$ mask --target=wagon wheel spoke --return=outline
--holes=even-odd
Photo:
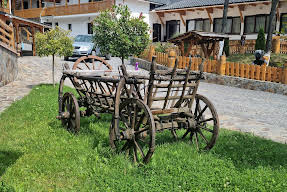
[[[142,123],[144,119],[145,115],[144,112],[140,117],[140,118],[135,127],[135,130],[139,130],[140,126]]]
[[[188,128],[187,131],[185,133],[182,137],[183,140],[186,136],[187,136],[189,132],[191,132],[190,128],[189,130]]]
[[[92,62],[93,70],[95,70],[95,59],[93,57]]]
[[[197,150],[199,151],[199,146],[198,139],[198,135],[196,131],[195,133],[195,142]]]
[[[91,70],[89,66],[88,65],[84,59],[83,61],[86,67],[90,70]]]
[[[136,140],[134,140],[134,143],[136,147],[139,151],[142,157],[143,159],[144,157],[144,153],[142,149],[139,144],[138,144]]]
[[[204,135],[200,129],[199,128],[198,132],[201,137],[202,137],[206,144],[210,144],[209,143],[207,139]]]
[[[77,66],[78,69],[83,70],[81,67]]]
[[[199,127],[202,129],[211,133],[214,133],[214,131],[206,127]]]
[[[196,98],[196,104],[194,114],[195,117],[197,117],[197,115],[199,104],[199,100],[200,99]]]
[[[209,121],[213,121],[215,119],[213,118],[207,118],[209,119],[202,120],[197,123],[199,124],[204,123]]]
[[[124,125],[126,128],[127,129],[129,129],[129,124],[128,120],[124,117],[124,114],[120,114],[121,120],[122,120]]]
[[[130,143],[130,141],[126,141],[126,142],[122,148],[121,147],[121,151],[125,151],[128,147],[129,149]]]
[[[193,138],[194,132],[191,131],[190,136],[190,141],[193,142]]]
[[[139,130],[134,132],[135,136],[136,135],[149,130],[149,127],[140,129]],[[148,126],[149,125],[145,125],[144,127]]]
[[[134,113],[132,119],[131,125],[131,129],[134,129],[135,131],[135,126],[137,118],[137,114],[138,116],[137,111],[137,107],[134,103],[133,105],[133,109]]]
[[[202,116],[203,114],[206,110],[208,106],[206,105],[200,112],[197,118],[197,120],[202,119],[204,118]]]
[[[139,161],[137,153],[137,148],[134,144],[133,146],[133,157],[134,163],[137,163]]]

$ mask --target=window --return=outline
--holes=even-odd
[[[68,24],[68,30],[71,30],[72,32],[72,24]]]
[[[282,14],[281,17],[280,28],[280,32],[287,34],[287,14]]]
[[[197,19],[193,20],[187,20],[187,25],[186,32],[194,30],[199,31],[211,32],[210,31],[210,23],[209,19]]]
[[[169,39],[175,35],[176,34],[180,33],[180,21],[178,20],[170,20],[172,21],[167,21],[166,24],[166,31],[167,39]]]
[[[245,19],[245,25],[244,23],[245,28],[244,29],[244,33],[255,33],[259,32],[260,28],[263,28],[265,33],[266,31],[267,33],[269,26],[269,15],[257,15],[255,16],[246,16]]]
[[[55,24],[55,26],[58,26],[59,25],[57,21]]]
[[[193,20],[187,20],[186,23],[186,32],[190,31],[195,30],[195,21]]]
[[[231,17],[233,18],[228,18],[227,20],[226,29],[226,33],[231,34],[240,34],[241,28],[241,22],[240,17]],[[214,19],[214,32],[221,33],[222,31],[222,18],[218,18]]]
[[[88,34],[93,34],[93,23],[88,23]]]

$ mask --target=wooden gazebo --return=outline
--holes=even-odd
[[[193,46],[200,46],[200,48],[201,48],[205,58],[209,58],[210,57],[212,52],[214,52],[214,56],[218,54],[214,51],[219,49],[215,46],[217,45],[218,47],[218,41],[222,41],[226,38],[228,38],[228,35],[219,33],[209,32],[190,31],[168,40],[168,41],[177,45],[179,48],[181,52],[182,56],[188,56]],[[186,52],[185,50],[185,46],[187,46]]]

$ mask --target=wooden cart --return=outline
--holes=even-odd
[[[177,70],[177,60],[173,69],[165,70],[156,70],[155,56],[152,61],[149,76],[138,75],[127,71],[123,64],[118,71],[114,71],[108,63],[99,57],[93,56],[88,57],[83,57],[76,61],[72,69],[66,68],[60,81],[59,96],[59,116],[56,118],[61,119],[64,126],[69,130],[73,132],[78,132],[80,128],[80,117],[93,115],[98,116],[102,113],[109,113],[113,114],[109,135],[111,147],[117,151],[126,153],[134,162],[145,163],[149,162],[155,149],[155,138],[156,132],[160,132],[165,130],[169,130],[175,139],[186,139],[193,143],[197,150],[208,150],[212,148],[216,141],[219,129],[219,122],[217,113],[211,102],[205,97],[196,93],[199,85],[200,80],[204,78],[202,71],[196,72],[191,70],[191,58],[188,69]],[[69,78],[78,93],[79,97],[77,98],[70,92],[63,94],[63,89],[65,78]],[[86,109],[80,111],[80,107]],[[200,67],[203,68],[203,62]]]

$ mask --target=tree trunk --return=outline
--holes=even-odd
[[[269,26],[267,38],[266,45],[266,50],[265,48],[266,53],[270,55],[271,51],[272,39],[272,35],[275,29],[275,22],[276,10],[279,0],[272,0],[271,10],[270,13],[269,23],[268,27]]]
[[[55,56],[53,53],[52,58],[52,72],[53,84],[54,88],[55,86],[55,77],[54,79],[55,73]]]
[[[226,29],[227,23],[227,16],[228,10],[229,0],[225,0],[224,5],[223,13],[222,24],[222,31],[220,32],[225,33],[226,33],[227,27]]]
[[[124,57],[123,56],[121,57],[122,65],[124,65]]]

